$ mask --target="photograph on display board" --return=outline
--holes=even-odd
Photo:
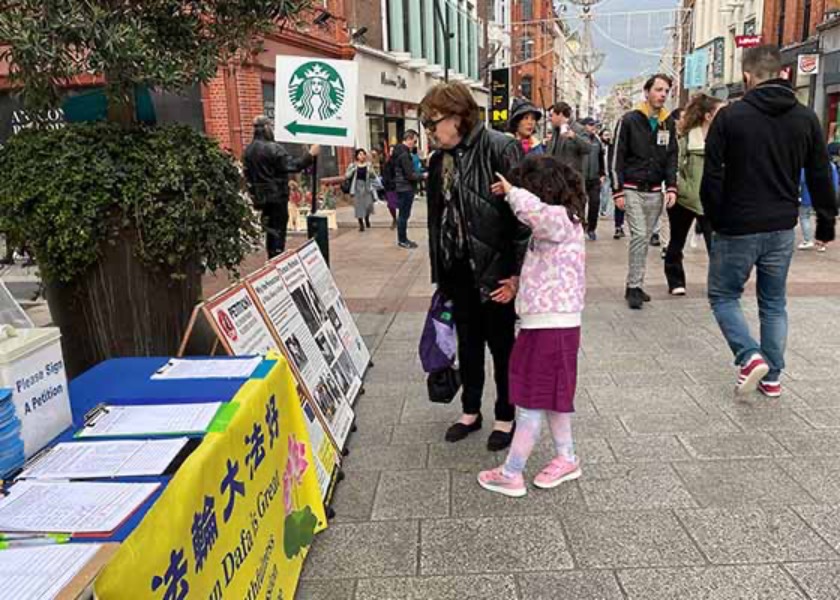
[[[328,495],[332,479],[332,473],[339,463],[338,453],[326,434],[312,406],[305,398],[305,393],[298,385],[298,392],[301,399],[301,404],[306,423],[313,455],[315,462],[321,497],[326,500]]]
[[[282,276],[287,288],[293,299],[300,298],[312,315],[318,317],[316,332],[312,334],[322,357],[328,366],[328,370],[332,377],[323,381],[324,385],[336,386],[345,402],[351,406],[355,401],[362,384],[361,378],[350,355],[350,361],[353,366],[351,373],[346,372],[346,359],[342,365],[339,361],[341,355],[346,352],[346,346],[340,335],[336,330],[326,308],[328,304],[316,291],[309,276],[297,254],[289,254],[274,262]],[[341,309],[338,295],[333,295],[333,303],[340,321]],[[336,378],[347,379],[347,385],[338,385]],[[347,321],[342,320],[342,328],[348,329]],[[299,307],[299,301],[295,299],[295,304]],[[311,330],[311,324],[306,326]]]
[[[296,252],[305,269],[314,289],[322,304],[327,307],[327,317],[335,331],[339,334],[343,346],[349,353],[356,372],[362,377],[366,371],[371,357],[352,316],[318,247],[314,242],[309,242]]]
[[[265,354],[278,346],[253,299],[244,285],[239,285],[209,300],[203,307],[205,314],[213,326],[222,342],[231,354],[238,356]]]
[[[296,373],[305,395],[313,404],[336,446],[342,449],[345,442],[354,417],[352,407],[340,393],[337,398],[327,397],[326,392],[331,367],[320,344],[329,349],[328,334],[319,332],[323,342],[317,341],[293,297],[287,288],[275,263],[271,264],[248,277],[247,282],[270,327],[281,344],[285,355]]]

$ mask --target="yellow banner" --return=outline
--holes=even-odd
[[[167,488],[96,581],[96,593],[101,600],[157,599],[162,600],[220,599],[253,600],[292,600],[305,557],[315,534],[326,526],[309,438],[291,370],[285,360],[280,358],[264,378],[248,380],[232,401],[238,405],[224,433],[209,433],[193,454],[181,466]]]

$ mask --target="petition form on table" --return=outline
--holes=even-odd
[[[38,459],[19,476],[20,479],[76,479],[161,475],[187,443],[188,438],[181,437],[173,439],[149,440],[120,440],[89,442],[61,443],[52,448],[43,457]]]
[[[10,488],[8,495],[0,499],[0,531],[11,532],[40,532],[109,534],[114,531],[133,514],[148,497],[160,486],[156,483],[61,482],[19,481]]]
[[[36,546],[25,548],[16,548],[0,551],[0,589],[12,594],[15,600],[50,600],[56,597],[96,554],[101,548],[101,544],[63,544],[48,546]]]
[[[194,434],[206,432],[221,405],[218,401],[214,403],[194,403],[155,405],[134,405],[130,406],[114,405],[105,406],[99,414],[75,435],[79,437],[173,435]]]
[[[156,380],[183,379],[248,379],[263,360],[260,356],[249,358],[209,359],[171,359],[150,378]]]

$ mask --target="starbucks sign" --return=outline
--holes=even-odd
[[[275,111],[275,134],[278,141],[300,143],[314,143],[336,146],[353,146],[355,139],[357,64],[351,61],[316,59],[305,57],[278,56],[275,97],[278,101]]]

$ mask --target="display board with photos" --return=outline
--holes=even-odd
[[[338,334],[345,351],[360,377],[364,377],[371,359],[371,355],[342,296],[329,268],[314,240],[309,242],[299,249],[297,253],[299,259],[307,273],[316,293],[325,307],[327,316],[333,328]],[[355,402],[355,394],[350,401]]]
[[[248,277],[245,283],[259,307],[276,341],[275,345],[281,349],[295,372],[301,397],[306,399],[304,411],[318,466],[318,476],[320,485],[329,485],[329,476],[338,460],[336,450],[342,447],[353,421],[352,410],[342,410],[334,403],[319,402],[310,390],[316,388],[319,381],[325,377],[329,368],[287,289],[276,265],[269,264]]]

